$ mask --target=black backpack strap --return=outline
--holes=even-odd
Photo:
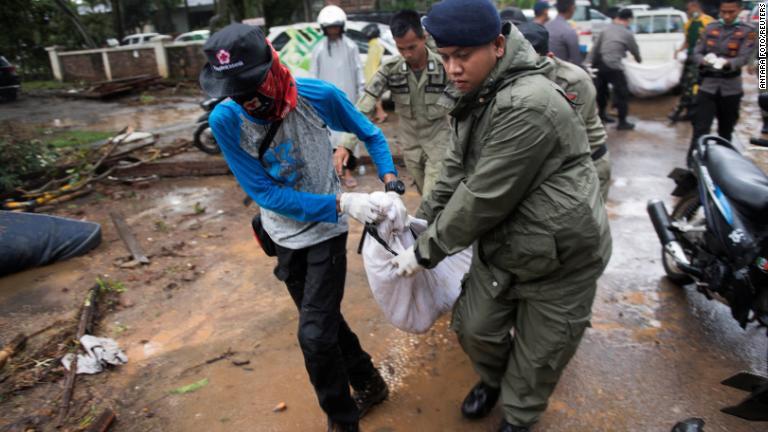
[[[266,135],[264,137],[260,144],[258,154],[258,158],[261,163],[263,157],[266,152],[284,120],[280,119],[271,123]]]

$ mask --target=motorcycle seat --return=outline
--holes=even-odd
[[[757,166],[738,152],[725,146],[712,144],[708,146],[706,153],[706,165],[709,171],[711,178],[738,211],[751,221],[763,224],[768,216],[768,176]]]

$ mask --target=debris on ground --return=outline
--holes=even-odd
[[[284,402],[280,402],[271,410],[274,412],[281,412],[286,410],[287,408],[287,404]]]
[[[0,276],[15,273],[33,267],[41,266],[83,255],[100,245],[102,240],[101,226],[97,223],[50,215],[14,212],[0,210],[0,244],[4,245],[0,251]]]
[[[85,432],[105,432],[109,430],[109,429],[116,419],[116,416],[113,410],[106,408],[102,412],[99,416],[88,428]]]
[[[80,339],[81,345],[85,351],[85,354],[79,354],[67,353],[61,360],[63,366],[69,371],[74,358],[77,357],[77,374],[96,374],[102,372],[107,365],[118,366],[127,363],[128,359],[115,340],[108,338],[103,338],[85,334]]]
[[[105,99],[145,89],[159,81],[162,78],[158,75],[143,74],[145,75],[140,75],[107,81],[98,82],[84,91],[67,92],[67,95],[75,97],[94,99]]]
[[[124,216],[120,213],[115,211],[110,212],[110,216],[118,232],[119,236],[132,256],[134,260],[141,264],[149,264],[150,260],[144,253],[136,238],[127,223]]]
[[[170,394],[185,394],[189,393],[194,392],[206,386],[209,382],[208,377],[201,380],[191,384],[180,387],[171,391]]]
[[[690,418],[683,421],[679,422],[672,428],[671,432],[703,432],[705,423],[703,419],[699,418]]]

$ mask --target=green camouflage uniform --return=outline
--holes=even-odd
[[[590,321],[597,280],[610,259],[611,243],[608,220],[599,192],[599,181],[592,163],[585,127],[563,91],[545,75],[549,64],[538,56],[515,27],[507,38],[506,52],[478,91],[459,98],[451,114],[454,134],[439,178],[430,195],[424,199],[417,215],[430,221],[428,229],[417,239],[416,253],[420,263],[430,269],[446,256],[473,246],[473,260],[454,309],[452,327],[484,383],[500,388],[505,419],[515,425],[530,425],[539,419],[561,374],[574,353]]]

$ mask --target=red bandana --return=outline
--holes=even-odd
[[[258,89],[258,92],[274,100],[274,106],[272,110],[264,119],[268,121],[274,121],[280,119],[284,119],[289,112],[296,107],[298,94],[295,81],[287,67],[281,64],[277,53],[274,49],[269,41],[267,41],[271,49],[273,60],[271,67],[262,83]]]

